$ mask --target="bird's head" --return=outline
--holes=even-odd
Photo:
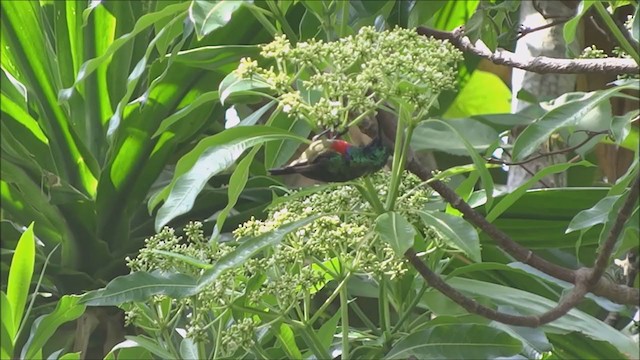
[[[299,158],[291,162],[289,166],[301,165],[310,163],[314,161],[319,155],[326,153],[330,151],[336,152],[342,155],[347,155],[349,147],[352,145],[343,140],[320,139],[312,142],[306,150],[301,154]]]

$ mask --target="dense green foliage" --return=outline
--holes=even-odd
[[[638,108],[614,117],[609,102],[615,98],[637,98],[638,79],[622,79],[603,90],[570,93],[548,102],[533,101],[521,114],[503,114],[508,98],[496,96],[481,104],[473,103],[480,93],[505,94],[504,84],[477,69],[478,58],[463,57],[451,44],[417,35],[411,28],[420,25],[447,30],[466,23],[469,37],[482,40],[491,48],[513,45],[516,2],[388,1],[191,1],[91,2],[2,2],[1,121],[2,279],[2,358],[78,358],[68,339],[54,336],[59,327],[94,306],[119,306],[132,332],[106,358],[433,358],[598,358],[637,357],[637,344],[631,338],[633,309],[592,295],[561,319],[535,329],[504,325],[467,312],[427,284],[402,256],[410,247],[454,288],[487,306],[512,314],[537,315],[554,307],[570,285],[509,257],[404,166],[410,152],[436,151],[439,170],[434,173],[491,222],[521,244],[553,262],[569,268],[591,266],[638,172]],[[266,169],[287,164],[312,132],[357,126],[382,110],[399,120],[391,169],[346,183],[287,190],[280,178],[267,175]],[[501,145],[500,136],[515,126],[525,126],[510,150],[515,160],[525,159],[552,136],[574,145],[584,139],[584,130],[603,133],[575,151],[585,160],[551,165],[509,194],[503,191],[504,170],[485,160]],[[633,150],[633,163],[615,185],[596,187],[593,148],[600,141]],[[638,244],[638,204],[615,249],[617,259]],[[566,171],[572,176],[567,188],[530,190],[545,175]],[[566,41],[575,41],[575,25],[593,3],[587,1],[575,19],[564,24]],[[623,330],[609,326],[601,320],[612,310],[620,313]],[[637,61],[637,53],[619,36],[621,49]],[[635,13],[628,25],[638,28],[638,2],[630,1]]]

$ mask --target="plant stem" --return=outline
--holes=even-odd
[[[309,346],[317,359],[331,359],[330,354],[326,350],[309,324],[305,326],[300,326],[301,331],[301,335],[305,340],[305,341]]]
[[[401,316],[401,317],[395,325],[392,330],[392,334],[393,333],[397,332],[403,324],[409,317],[410,314],[412,314],[412,310],[415,308],[426,291],[428,287],[426,283],[423,283],[421,288],[414,298],[411,303],[406,309],[406,310]]]
[[[369,200],[370,204],[374,210],[378,215],[384,213],[385,208],[379,198],[378,194],[369,177],[367,175],[363,180],[368,196],[367,200]]]
[[[329,305],[341,291],[342,287],[346,287],[346,284],[350,276],[350,273],[347,273],[347,274],[334,291],[321,306],[316,312],[312,318],[307,322],[307,324],[311,324],[315,322],[320,315],[324,312]]]
[[[361,321],[368,327],[371,332],[377,336],[381,336],[381,332],[377,325],[374,324],[363,311],[355,301],[350,303],[351,308]]]
[[[347,286],[343,286],[340,291],[340,300],[341,316],[342,338],[342,351],[341,360],[348,360],[349,358],[349,321],[348,294]]]
[[[379,320],[383,333],[389,332],[390,326],[389,305],[387,296],[386,292],[387,284],[383,276],[382,276],[379,283],[379,300],[378,298],[379,306]]]
[[[606,10],[600,1],[595,1],[593,5],[596,9],[600,16],[603,20],[618,42],[621,47],[630,55],[637,64],[640,64],[640,56],[638,52],[633,46],[629,43],[613,20],[610,13],[606,11]]]
[[[406,129],[406,135],[402,123],[404,122],[401,115],[398,123],[398,128],[396,134],[396,145],[394,149],[394,159],[393,163],[391,184],[387,196],[386,206],[385,207],[387,211],[393,211],[398,195],[398,191],[401,181],[407,156],[410,146],[410,141],[413,133],[414,127],[413,123],[409,123]]]
[[[392,175],[388,191],[387,196],[385,207],[386,211],[391,211],[395,202],[396,201],[391,199],[395,197],[399,184],[399,180],[397,177],[397,170],[399,166],[401,149],[403,148],[402,144],[404,129],[404,123],[403,119],[399,116],[396,132],[394,149],[391,175]]]

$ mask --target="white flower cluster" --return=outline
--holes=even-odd
[[[462,59],[461,53],[448,42],[424,37],[409,29],[396,28],[388,31],[378,32],[372,27],[363,27],[356,35],[329,42],[314,40],[298,43],[294,46],[282,35],[263,47],[261,54],[265,58],[275,60],[277,70],[257,67],[255,60],[243,58],[235,74],[245,79],[259,74],[278,93],[282,110],[291,116],[304,118],[322,128],[343,128],[354,115],[375,111],[381,102],[403,101],[412,105],[419,111],[432,105],[440,92],[454,88],[456,75],[455,63]]]

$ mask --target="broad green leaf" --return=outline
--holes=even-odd
[[[47,36],[47,32],[42,27],[44,13],[39,2],[2,2],[2,35],[3,45],[12,50],[2,55],[2,64],[16,79],[29,88],[34,110],[39,114],[39,124],[49,140],[52,155],[57,171],[57,175],[85,194],[94,194],[96,185],[97,163],[84,144],[79,140],[79,136],[69,122],[64,108],[59,105],[56,94],[60,84],[52,67],[56,66],[55,60],[57,57]]]
[[[537,315],[545,312],[557,306],[557,301],[548,299],[532,293],[487,282],[456,277],[447,280],[447,283],[462,292],[473,297],[483,297],[490,300],[493,305],[504,306],[514,309],[523,315]],[[564,333],[575,331],[583,333],[592,338],[609,342],[621,351],[631,358],[637,358],[640,354],[636,343],[629,337],[598,319],[586,313],[574,308],[564,316],[542,327],[545,332]]]
[[[409,13],[408,20],[408,27],[411,28],[419,26],[424,24],[439,10],[448,2],[446,1],[435,1],[418,1],[414,4]]]
[[[443,236],[443,240],[449,245],[464,252],[468,256],[475,262],[481,262],[480,243],[476,229],[461,217],[456,216],[441,212],[436,212],[418,211],[419,215],[425,224],[434,228]]]
[[[200,260],[196,258],[185,255],[178,253],[169,251],[154,249],[150,249],[149,252],[152,253],[162,255],[182,261],[192,266],[202,269],[208,269],[212,267],[210,263]]]
[[[477,324],[442,324],[413,333],[396,343],[384,359],[405,359],[409,358],[426,359],[442,358],[447,359],[487,359],[513,356],[519,353],[523,347],[521,342],[506,332],[487,325]]]
[[[172,25],[180,22],[181,17],[176,17],[170,21],[168,25],[162,29],[150,42],[144,54],[139,60],[127,78],[126,91],[123,96],[119,99],[115,110],[109,120],[107,132],[107,136],[110,140],[114,135],[119,127],[125,110],[128,106],[133,95],[139,84],[139,82],[146,79],[147,64],[155,50],[155,44],[162,38]],[[168,87],[166,83],[161,86],[157,86],[167,75],[178,48],[186,41],[186,37],[182,37],[178,44],[172,53],[163,72],[152,80],[150,84],[146,86],[146,91],[142,98],[148,98],[155,101],[158,97],[166,97],[166,95],[162,94],[162,90]],[[163,101],[158,102],[163,103]]]
[[[13,355],[15,339],[17,330],[13,323],[13,311],[8,299],[4,291],[0,291],[0,305],[1,317],[0,321],[2,322],[0,330],[0,357],[4,359],[9,359]]]
[[[247,239],[240,239],[240,245],[233,251],[224,256],[217,261],[212,268],[205,271],[198,281],[197,288],[199,291],[217,279],[217,277],[225,271],[241,265],[260,251],[268,247],[278,244],[286,235],[295,230],[311,223],[321,217],[320,215],[315,215],[310,217],[283,225],[267,233]]]
[[[416,129],[413,138],[416,138],[419,134],[418,129],[422,126],[426,126],[430,123],[434,123],[446,128],[463,143],[467,153],[472,159],[475,166],[479,173],[486,192],[487,199],[486,206],[490,208],[493,202],[494,183],[492,178],[486,167],[486,162],[477,152],[472,144],[467,139],[466,130],[456,128],[453,124],[448,121],[444,121],[436,119],[430,119],[420,123]],[[447,140],[451,138],[450,136],[446,136]],[[497,135],[494,140],[494,143],[497,139]],[[488,126],[482,125],[486,128]],[[412,140],[412,146],[413,144],[413,139]]]
[[[118,306],[130,302],[143,302],[148,300],[155,295],[165,295],[175,299],[180,299],[185,297],[194,295],[196,292],[196,279],[185,274],[157,271],[149,272],[136,272],[126,275],[117,277],[108,283],[104,288],[88,292],[82,296],[80,303],[90,306]]]
[[[276,104],[276,100],[273,100],[268,103],[252,113],[240,121],[239,125],[242,126],[248,126],[255,125],[259,121],[261,117],[265,114]]]
[[[260,48],[255,45],[222,45],[218,46],[203,46],[178,52],[175,58],[175,62],[212,71],[217,71],[223,66],[237,61],[244,57],[256,58],[259,54]]]
[[[624,354],[611,344],[605,341],[600,341],[589,337],[579,332],[574,332],[566,334],[558,334],[548,333],[547,335],[554,348],[554,354],[559,356],[555,358],[568,359],[632,359],[637,357],[629,356]]]
[[[330,348],[335,335],[338,329],[337,327],[339,322],[341,318],[341,313],[337,311],[329,320],[324,321],[320,328],[317,332],[318,339],[324,348]]]
[[[81,67],[78,73],[74,84],[71,88],[62,90],[60,96],[63,99],[68,99],[71,95],[74,87],[97,69],[101,65],[112,57],[114,53],[130,41],[134,40],[137,35],[150,26],[169,17],[176,18],[188,9],[190,3],[184,2],[168,6],[157,12],[147,14],[139,18],[131,32],[127,33],[113,41],[105,52],[99,56],[85,62]]]
[[[188,338],[184,338],[180,343],[180,354],[183,359],[197,359],[202,357],[198,351],[198,343],[196,343],[194,339]]]
[[[493,222],[496,219],[503,213],[521,197],[527,192],[527,190],[541,179],[548,175],[565,171],[571,167],[576,166],[592,166],[594,165],[585,160],[574,163],[567,163],[551,165],[541,170],[523,184],[503,198],[489,213],[486,218],[489,222]]]
[[[25,308],[30,289],[31,282],[34,270],[35,260],[35,250],[34,223],[31,223],[21,236],[19,240],[10,265],[7,286],[7,299],[13,312],[12,317],[13,330],[17,330],[22,323]],[[16,334],[9,334],[14,338]]]
[[[232,102],[244,97],[249,96],[250,100],[246,102],[253,102],[250,97],[255,97],[256,95],[267,96],[266,94],[261,94],[269,91],[272,87],[265,79],[258,75],[255,75],[248,79],[238,78],[235,72],[231,72],[224,78],[219,87],[220,99],[221,103],[224,104],[229,101]]]
[[[192,151],[187,154],[178,162],[172,183],[156,196],[155,201],[160,201],[165,194],[170,191],[165,202],[159,210],[156,217],[155,225],[156,231],[179,215],[186,213],[191,209],[197,196],[211,177],[224,170],[234,163],[239,156],[248,148],[271,140],[286,139],[298,140],[302,142],[307,140],[282,130],[261,126],[247,126],[230,128],[218,134],[203,139]]]
[[[640,110],[628,111],[624,116],[614,116],[612,121],[610,130],[616,144],[621,145],[624,141],[630,135],[631,131],[631,126],[632,120],[637,118],[640,113]],[[636,150],[637,146],[631,149],[632,150]]]
[[[419,124],[414,131],[411,141],[411,147],[415,150],[431,150],[444,152],[455,155],[469,155],[468,147],[464,143],[456,141],[452,141],[452,138],[456,138],[457,134],[462,134],[475,151],[483,151],[487,149],[499,139],[499,135],[497,131],[477,120],[470,118],[452,119],[441,122],[424,121]]]
[[[211,239],[213,241],[217,241],[227,217],[231,211],[236,205],[240,196],[246,185],[249,175],[249,170],[254,158],[260,147],[258,145],[241,160],[232,174],[229,181],[228,192],[228,201],[226,206],[218,215]]]
[[[573,218],[566,231],[567,233],[588,228],[598,224],[601,224],[607,221],[608,217],[613,205],[621,195],[617,195],[615,196],[608,196],[603,198],[595,205],[592,208],[584,210],[579,213]]]
[[[375,230],[382,240],[390,245],[396,254],[401,257],[404,256],[404,253],[413,246],[416,233],[415,229],[404,216],[396,212],[387,212],[378,216],[375,221]]]
[[[620,258],[624,256],[628,251],[638,246],[638,240],[640,237],[640,219],[639,213],[640,209],[636,207],[629,219],[625,224],[621,234],[621,238],[616,246],[615,251],[612,256],[615,258]]]
[[[454,125],[458,119],[474,116],[473,120],[486,116],[490,118],[499,114],[504,114],[505,120],[513,122],[520,117],[516,114],[505,114],[511,112],[511,91],[501,78],[492,73],[480,70],[475,70],[471,75],[469,79],[444,114],[443,117],[451,120]],[[473,131],[469,130],[468,133],[474,135]],[[470,142],[475,143],[471,139]]]
[[[125,339],[135,342],[136,344],[163,359],[171,359],[175,357],[171,353],[158,343],[158,341],[147,336],[141,335],[136,336],[132,336],[126,335]]]
[[[535,122],[523,130],[515,141],[512,152],[513,158],[519,162],[535,152],[543,142],[547,141],[550,136],[555,132],[561,129],[578,125],[588,116],[591,111],[597,110],[600,105],[604,102],[608,102],[611,97],[621,96],[621,91],[638,87],[638,83],[631,81],[624,84],[616,86],[610,89],[596,91],[584,94],[581,98],[568,101],[563,104],[552,109]]]
[[[571,290],[574,286],[573,284],[556,278],[549,275],[529,265],[519,262],[512,262],[507,265],[511,268],[520,269],[545,280],[550,283],[552,283],[560,287],[565,291]],[[587,293],[584,297],[592,300],[605,310],[612,312],[619,312],[624,310],[625,306],[615,303],[610,300],[603,297],[597,296],[592,293]]]
[[[62,360],[80,360],[81,358],[81,352],[75,352],[71,353],[67,353],[63,355],[58,359]]]
[[[212,91],[206,93],[200,94],[192,103],[185,107],[177,111],[163,120],[160,124],[157,131],[152,135],[152,138],[156,138],[163,133],[170,130],[170,128],[180,120],[187,116],[195,110],[201,106],[208,103],[213,101],[217,101],[219,97],[218,91]]]
[[[469,175],[455,190],[456,194],[461,197],[464,201],[468,203],[469,199],[473,193],[477,182],[479,178],[479,173],[474,170],[473,166],[464,165],[455,167],[453,169],[458,170],[465,170],[471,173]],[[461,216],[462,213],[453,207],[450,203],[447,203],[445,213],[455,216]],[[446,170],[445,172],[451,170],[451,168]],[[441,175],[442,173],[437,174]]]
[[[135,341],[129,340],[124,340],[113,347],[105,357],[104,360],[116,360],[116,354],[118,355],[118,359],[129,359],[150,360],[154,359],[150,352],[139,345]]]
[[[81,297],[75,296],[65,295],[58,300],[55,310],[49,314],[43,315],[34,321],[29,337],[22,350],[21,357],[27,359],[34,358],[38,352],[42,351],[43,347],[50,339],[61,325],[67,322],[75,320],[83,314],[86,306],[78,303]]]
[[[280,167],[288,161],[289,161],[299,148],[300,146],[299,142],[288,140],[284,140],[280,141],[275,141],[265,144],[265,167],[270,168]],[[292,119],[285,112],[279,111],[273,114],[272,120],[269,125],[278,128],[284,129],[293,134],[307,138],[311,132],[311,127],[307,121],[303,119]]]
[[[295,340],[295,335],[293,331],[289,325],[282,323],[279,328],[279,330],[276,335],[278,339],[282,345],[289,358],[294,359],[301,359],[303,358],[299,348],[298,347]]]
[[[565,23],[563,29],[563,33],[564,39],[567,44],[571,44],[575,39],[575,37],[580,21],[585,13],[590,9],[594,2],[594,0],[583,0],[578,5],[577,14],[572,19]]]
[[[233,14],[244,2],[252,2],[250,1],[225,0],[217,1],[195,0],[191,2],[189,9],[189,19],[195,28],[198,39],[201,39],[216,29],[225,25],[230,21]]]

